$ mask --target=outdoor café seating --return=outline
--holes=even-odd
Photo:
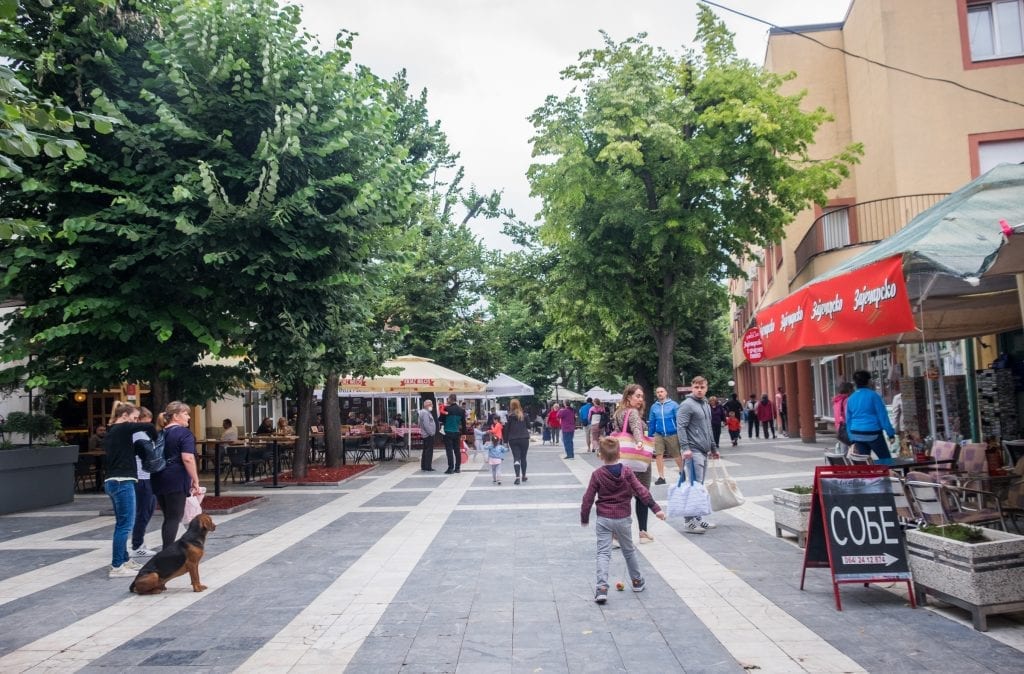
[[[943,525],[956,523],[976,526],[997,525],[1006,532],[1004,516],[998,499],[990,492],[953,486],[935,480],[931,474],[919,471],[910,471],[905,482],[916,516],[922,521],[929,524]]]

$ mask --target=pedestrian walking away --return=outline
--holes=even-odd
[[[682,471],[679,442],[675,422],[678,404],[668,396],[667,389],[663,386],[658,386],[655,391],[657,400],[652,404],[648,417],[648,429],[654,438],[655,462],[658,476],[654,484],[659,485],[665,484],[664,458],[666,455],[675,460],[678,470]]]
[[[598,442],[604,433],[602,431],[606,424],[608,413],[600,399],[595,398],[592,406],[588,414],[588,425],[590,436],[590,443],[589,447],[591,452],[596,452],[598,447]]]
[[[558,415],[561,405],[555,401],[552,405],[547,417],[547,423],[550,433],[552,444],[558,445],[560,440],[560,423]]]
[[[418,426],[421,432],[422,437],[421,466],[421,471],[433,472],[432,462],[434,447],[434,441],[437,429],[437,425],[433,415],[433,401],[426,399],[421,402],[421,408],[418,413]]]
[[[463,408],[459,405],[455,394],[450,394],[443,414],[439,419],[444,431],[445,451],[447,463],[446,474],[461,473],[461,438],[466,429],[466,414]]]
[[[514,484],[518,485],[527,480],[527,457],[530,439],[530,430],[527,418],[518,399],[512,399],[509,404],[508,417],[508,423],[505,429],[508,444],[513,454],[515,478]]]
[[[853,373],[853,382],[856,389],[846,401],[846,419],[847,433],[853,444],[852,452],[855,456],[866,457],[874,453],[880,463],[888,463],[891,459],[891,453],[888,446],[887,438],[892,438],[897,434],[890,421],[884,402],[879,394],[870,387],[871,376],[869,372],[861,370]]]
[[[591,440],[589,422],[589,413],[593,406],[593,398],[588,397],[585,402],[580,408],[579,413],[579,418],[582,428],[587,452],[592,451],[591,444]]]
[[[573,444],[577,415],[572,406],[567,403],[563,408],[558,411],[558,420],[560,424],[560,431],[566,459],[574,459],[574,448]]]
[[[692,475],[686,474],[686,481],[704,482],[706,462],[709,457],[717,458],[719,453],[715,450],[711,422],[711,410],[706,395],[708,384],[704,376],[696,376],[691,381],[691,393],[680,403],[677,415],[677,426],[683,458],[687,472],[693,471]],[[708,530],[716,528],[715,524],[701,517],[684,518],[684,533],[701,534]]]
[[[630,515],[630,500],[635,498],[653,511],[659,519],[665,520],[665,514],[647,489],[637,478],[631,469],[619,463],[619,450],[617,440],[605,436],[599,440],[599,455],[603,464],[592,473],[582,500],[580,517],[582,527],[588,526],[590,513],[596,501],[597,516],[596,527],[596,564],[595,603],[602,604],[607,601],[609,589],[608,577],[613,536],[618,540],[631,581],[633,592],[642,592],[645,588],[645,580],[640,571],[632,536],[632,519]]]
[[[768,440],[768,434],[770,429],[773,439],[777,437],[774,424],[775,412],[774,406],[769,398],[767,393],[764,393],[760,401],[757,405],[756,412],[757,419],[760,423],[764,438]]]
[[[646,436],[646,426],[643,415],[644,409],[644,396],[643,389],[637,384],[630,384],[624,389],[622,398],[613,416],[613,430],[629,433],[637,446],[643,443]],[[648,506],[646,501],[636,498],[635,502],[639,535],[638,539],[640,543],[650,543],[655,539],[647,532],[648,518]],[[634,474],[646,490],[650,488],[651,471],[649,465],[646,471]]]
[[[710,396],[708,399],[711,410],[711,418],[714,446],[716,450],[720,448],[720,439],[722,427],[725,422],[726,416],[726,412],[725,408],[718,400],[716,396]]]

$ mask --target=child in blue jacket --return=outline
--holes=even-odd
[[[495,441],[489,433],[485,435],[484,449],[487,451],[488,458],[488,462],[491,468],[492,476],[492,484],[501,485],[501,467],[505,454],[509,451],[509,447],[503,444],[499,441]]]

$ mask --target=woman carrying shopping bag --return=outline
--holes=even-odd
[[[644,419],[644,391],[638,384],[630,384],[624,389],[622,399],[614,413],[612,422],[615,432],[626,433],[632,436],[634,447],[642,447],[646,440],[646,425]],[[637,520],[639,527],[639,543],[652,543],[653,537],[647,532],[648,520],[648,506],[638,498],[635,498],[636,506]],[[634,467],[634,473],[644,488],[649,490],[650,486],[651,473],[648,462],[647,470],[638,473]]]

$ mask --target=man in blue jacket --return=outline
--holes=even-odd
[[[593,399],[588,397],[584,405],[582,405],[579,411],[579,419],[583,427],[587,451],[596,451],[596,447],[592,448],[591,445],[591,437],[589,421],[589,412],[593,405]]]
[[[667,391],[662,385],[655,390],[657,400],[650,408],[648,423],[648,432],[655,438],[655,457],[658,477],[654,484],[659,485],[665,484],[664,473],[664,455],[674,458],[678,468],[682,472],[682,465],[679,439],[677,434],[676,419],[678,404],[668,397]]]

